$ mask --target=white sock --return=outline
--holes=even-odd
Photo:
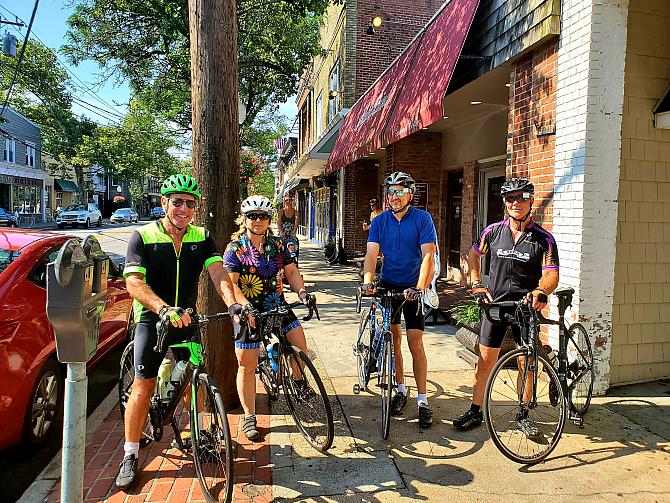
[[[427,395],[425,394],[418,394],[417,397],[417,406],[420,406],[421,404],[428,405],[427,399]]]
[[[133,454],[136,457],[138,457],[139,451],[139,442],[136,443],[132,442],[125,442],[124,445],[124,454],[127,455]]]
[[[405,383],[399,383],[397,386],[397,392],[400,393],[407,395],[407,390],[405,385],[403,384]]]
[[[197,416],[197,420],[198,428],[200,431],[204,430],[204,412],[198,412]]]

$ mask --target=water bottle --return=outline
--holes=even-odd
[[[167,389],[167,396],[172,400],[172,396],[180,387],[185,374],[185,372],[187,365],[187,361],[179,361],[172,370],[169,383]]]
[[[269,362],[273,372],[277,372],[278,370],[277,358],[278,352],[278,344],[279,342],[276,336],[273,333],[267,346],[267,354]]]
[[[556,354],[550,345],[543,345],[543,348],[546,354],[547,359],[551,365],[555,368],[557,368],[557,359]]]
[[[159,368],[158,373],[158,386],[159,394],[161,401],[169,401],[168,392],[168,388],[170,381],[172,370],[172,361],[168,358],[164,358]]]

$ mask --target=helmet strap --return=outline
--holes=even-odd
[[[527,220],[528,220],[532,212],[532,208],[522,219],[518,219],[514,217],[511,215],[509,215],[511,219],[515,221],[517,224],[517,230],[520,231],[522,230],[522,224]]]

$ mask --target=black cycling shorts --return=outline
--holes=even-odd
[[[168,334],[161,353],[155,352],[154,348],[157,342],[157,335],[156,322],[158,318],[156,315],[156,321],[142,321],[137,323],[135,328],[134,347],[135,376],[141,379],[152,379],[157,377],[158,370],[166,354],[170,344],[174,344],[190,340],[193,327],[189,327],[177,328],[170,326],[168,330]],[[177,361],[189,359],[189,351],[184,348],[173,348],[172,352]]]
[[[403,299],[392,300],[392,306],[391,325],[400,325],[401,321],[401,315],[404,316],[406,330],[413,329],[424,331],[425,327],[425,318],[421,311],[417,312],[418,306],[418,301],[407,301]],[[401,286],[390,283],[386,281],[382,280],[379,286],[390,291],[397,292],[402,292],[408,288],[412,288],[412,286]]]
[[[483,319],[480,332],[479,345],[491,348],[500,348],[508,328],[511,324],[514,340],[519,345],[521,341],[520,329],[518,325],[514,324],[508,319],[504,318],[508,315],[513,315],[516,308],[491,308],[491,316],[496,322],[499,318],[502,321],[495,323],[491,323],[485,315]]]
[[[235,341],[235,349],[258,349],[260,346],[260,340],[253,340],[253,337],[257,330],[249,328],[248,326],[243,336]],[[287,333],[294,329],[301,326],[300,322],[293,311],[291,310],[283,317],[283,328],[285,333]],[[235,334],[239,333],[240,325],[233,322]]]

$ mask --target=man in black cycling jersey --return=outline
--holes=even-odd
[[[534,187],[526,178],[512,178],[504,182],[501,191],[508,217],[504,220],[490,225],[484,230],[478,241],[473,244],[468,256],[468,262],[473,295],[482,299],[495,302],[520,300],[532,291],[532,307],[540,312],[548,303],[548,295],[557,288],[559,277],[559,263],[556,242],[551,234],[531,219]],[[488,377],[497,360],[508,324],[493,324],[486,317],[482,321],[479,344],[480,354],[474,377],[474,387],[471,407],[452,422],[455,427],[464,430],[479,426],[483,419],[481,407]],[[536,437],[540,432],[527,414],[518,414],[517,427],[529,438]],[[488,289],[481,284],[480,258],[488,252],[491,258]],[[517,325],[511,325],[516,342],[520,343],[520,334]]]
[[[138,469],[138,454],[141,432],[146,420],[159,368],[169,345],[189,339],[191,329],[187,327],[191,320],[187,308],[195,309],[198,282],[203,266],[207,269],[218,293],[229,307],[235,303],[231,282],[223,267],[223,260],[210,233],[202,227],[191,225],[196,205],[201,195],[199,183],[191,176],[179,174],[166,178],[161,189],[161,203],[166,215],[161,220],[145,225],[133,231],[129,240],[124,271],[128,291],[132,297],[135,326],[134,351],[135,377],[125,413],[125,434],[124,455],[116,482],[118,488],[127,489],[135,480]],[[157,353],[153,349],[157,341],[157,323],[160,319],[171,323],[163,353]],[[202,428],[202,411],[198,416],[198,423]],[[182,357],[175,348],[175,356]]]

